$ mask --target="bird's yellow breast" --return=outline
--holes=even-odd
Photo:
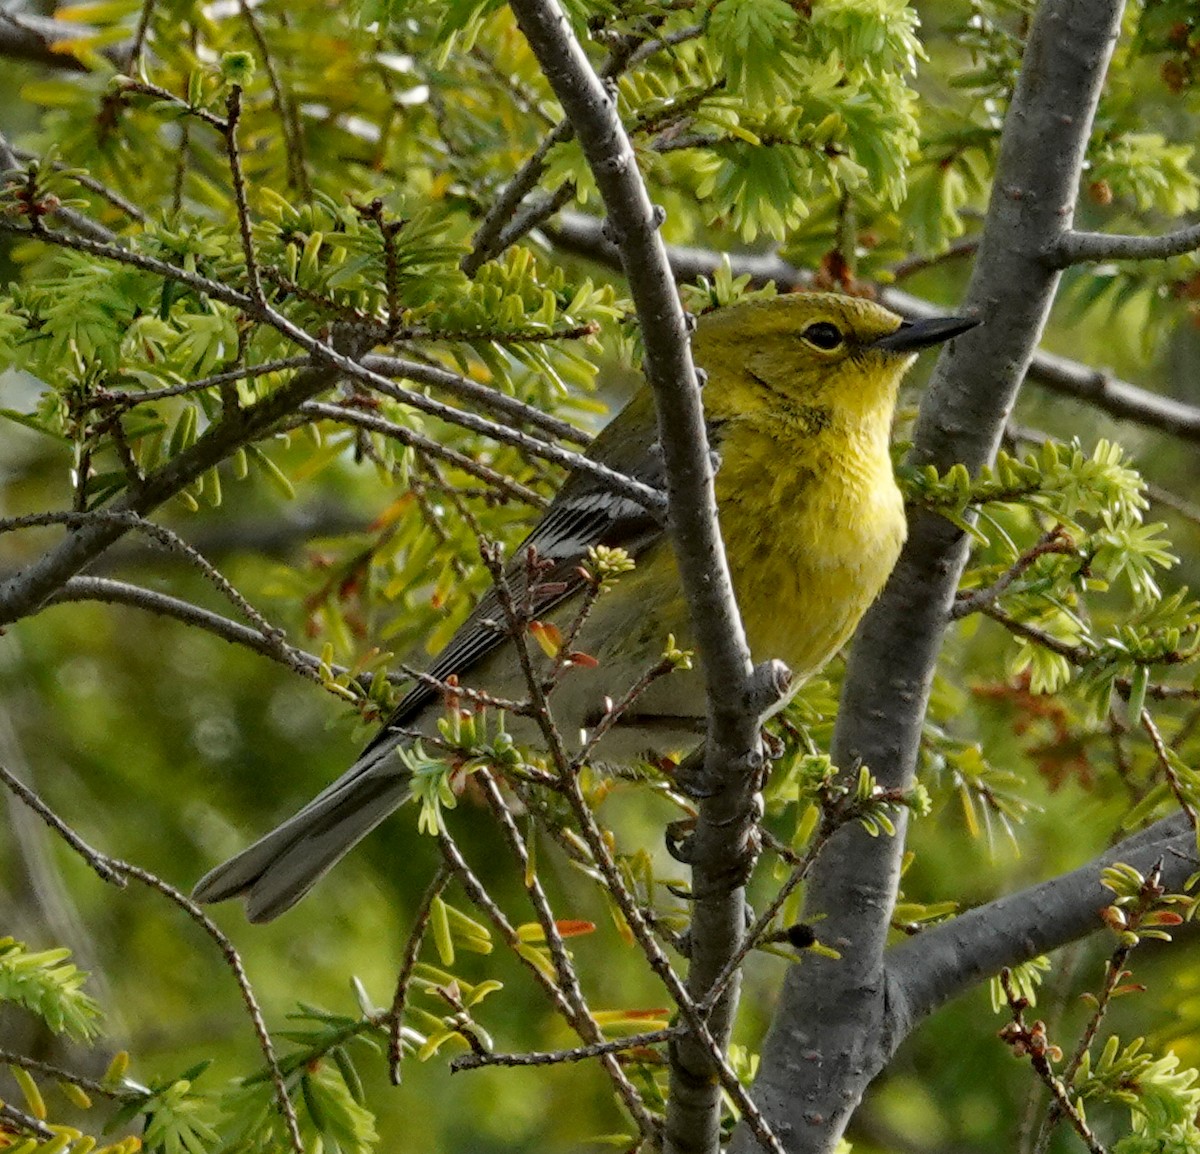
[[[862,614],[879,593],[897,559],[905,537],[906,519],[887,449],[888,427],[883,419],[843,428],[829,428],[803,445],[792,443],[794,431],[745,422],[732,428],[722,449],[723,465],[717,476],[717,497],[734,586],[754,659],[779,658],[787,662],[798,682],[816,672],[848,640]]]

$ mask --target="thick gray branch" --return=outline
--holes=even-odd
[[[717,528],[713,481],[700,396],[692,363],[686,323],[659,231],[660,219],[645,190],[631,145],[620,121],[614,101],[595,74],[559,6],[551,0],[516,0],[511,8],[572,125],[595,176],[638,313],[645,345],[644,370],[658,400],[660,436],[668,480],[672,533],[683,568],[685,587],[699,633],[703,636],[707,682],[727,694],[730,687],[748,687],[750,665]]]
[[[1121,17],[1121,0],[1044,0],[1037,9],[1002,137],[997,173],[965,309],[987,322],[949,345],[937,364],[916,424],[914,458],[944,468],[960,460],[974,471],[992,459],[1051,306],[1060,274],[1044,259],[1070,227],[1086,143]],[[832,1150],[872,1076],[880,1069],[880,1034],[886,1030],[884,951],[904,847],[904,821],[893,838],[871,838],[857,825],[842,828],[813,868],[805,920],[821,919],[821,937],[842,952],[840,960],[810,959],[790,972],[763,1053],[754,1097],[791,1152]],[[833,759],[848,770],[864,762],[886,787],[906,789],[913,779],[928,692],[955,590],[968,552],[963,534],[938,516],[917,514],[911,523],[909,542],[883,596],[863,620],[848,670],[834,740]],[[747,1154],[753,1140],[739,1130],[731,1149]]]
[[[1027,380],[1086,403],[1117,417],[1200,444],[1200,408],[1141,388],[1101,370],[1039,349],[1035,351],[1028,367]],[[716,250],[674,245],[667,250],[675,277],[681,282],[712,276],[727,256],[734,276],[749,275],[757,286],[772,281],[783,287],[808,284],[812,274],[772,254],[722,254]],[[579,212],[563,212],[554,226],[545,230],[558,246],[609,264],[616,263],[616,253],[603,237],[600,220]],[[880,302],[910,320],[942,315],[945,310],[900,289],[885,287],[879,293]]]
[[[654,392],[668,485],[671,536],[705,673],[709,718],[706,767],[723,788],[703,803],[692,847],[694,900],[688,985],[691,996],[701,1000],[737,947],[744,928],[743,890],[727,879],[744,854],[752,815],[750,766],[759,755],[758,711],[750,660],[717,525],[712,473],[702,408],[682,309],[659,231],[661,217],[650,202],[613,98],[598,78],[557,4],[550,0],[510,0],[515,16],[574,130],[595,178],[637,310],[644,341],[646,376]],[[710,1055],[700,1040],[691,1034],[672,1048],[672,1080],[664,1147],[671,1153],[715,1151],[719,1143],[720,1091]],[[711,1033],[723,1046],[727,1040],[738,990],[734,983],[710,1020]]]
[[[1052,251],[1054,261],[1061,267],[1088,262],[1119,260],[1162,260],[1188,253],[1200,247],[1200,223],[1183,229],[1157,236],[1112,235],[1095,232],[1070,231],[1059,240]]]
[[[1122,861],[1147,874],[1159,859],[1163,864],[1163,883],[1169,891],[1178,891],[1197,866],[1196,842],[1185,816],[1178,813],[1131,837],[1079,869],[979,907],[908,940],[891,951],[887,958],[889,1037],[898,1041],[938,1006],[998,972],[1103,929],[1099,913],[1114,900],[1114,893],[1099,883],[1103,868]]]
[[[667,252],[673,276],[681,282],[712,276],[728,254],[735,276],[749,275],[757,286],[771,281],[785,287],[808,283],[812,277],[811,272],[803,270],[774,254],[735,253],[727,254],[711,249],[692,246],[673,245],[668,247]],[[606,264],[614,264],[617,258],[616,250],[604,234],[602,220],[579,211],[567,210],[560,213],[553,224],[546,225],[543,230],[555,245]]]

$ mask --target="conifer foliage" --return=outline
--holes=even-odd
[[[17,3],[0,10],[0,625],[0,768],[12,836],[0,838],[0,1151],[47,1154],[615,1148],[681,1154],[925,1150],[1200,1152],[1200,1022],[1193,937],[1200,806],[1200,605],[1196,604],[1200,322],[1200,16],[1191,0],[672,0],[360,0],[352,4],[87,0],[42,15]],[[687,335],[646,302],[703,309],[807,286],[873,296],[909,317],[966,309],[985,320],[902,405],[895,450],[912,533],[892,581],[849,651],[768,724],[762,806],[752,805],[746,766],[761,764],[751,689],[710,706],[713,796],[688,796],[670,765],[568,766],[510,736],[508,716],[553,709],[551,686],[597,658],[515,604],[508,624],[545,678],[514,702],[444,683],[440,734],[403,749],[417,798],[280,925],[262,930],[186,896],[196,878],[333,778],[465,616],[644,367],[659,394],[696,398],[691,381],[656,379]],[[728,652],[731,632],[718,614],[692,654],[665,636],[660,664],[608,693],[613,718],[660,676]],[[604,548],[588,556],[585,608],[629,575],[630,557]],[[681,557],[687,595],[721,584],[708,556]],[[665,496],[617,473],[604,483],[661,514]],[[730,874],[736,839],[761,851],[749,876]]]

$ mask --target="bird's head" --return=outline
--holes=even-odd
[[[758,414],[775,421],[797,421],[806,425],[829,416],[861,417],[882,416],[890,420],[900,380],[920,349],[946,341],[979,323],[972,318],[948,316],[910,322],[870,300],[831,293],[793,293],[765,300],[748,301],[704,315],[699,322],[693,344],[696,363],[710,374],[704,405],[712,417],[737,419]]]

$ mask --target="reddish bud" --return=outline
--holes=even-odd
[[[570,937],[583,936],[595,932],[597,926],[593,922],[577,919],[556,919],[555,924],[561,937],[565,938]]]

